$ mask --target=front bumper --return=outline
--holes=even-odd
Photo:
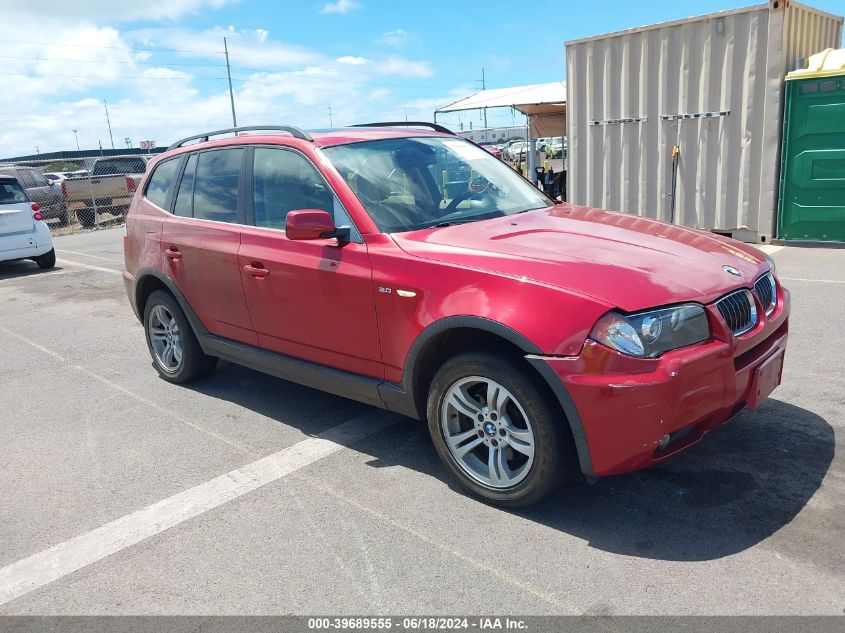
[[[789,292],[780,288],[776,310],[749,332],[734,338],[719,321],[718,311],[709,310],[713,337],[705,343],[669,352],[656,359],[636,359],[618,353],[598,343],[588,340],[578,357],[534,357],[529,359],[547,379],[553,374],[558,384],[550,383],[563,405],[573,431],[582,469],[587,475],[600,476],[624,473],[653,465],[690,446],[746,408],[755,408],[779,379],[788,335]],[[668,435],[668,444],[660,445],[661,439]]]

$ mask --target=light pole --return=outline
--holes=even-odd
[[[75,136],[77,148],[77,151],[81,151],[80,150],[78,139],[78,130],[76,129],[74,129],[72,130]]]

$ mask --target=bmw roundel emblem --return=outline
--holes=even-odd
[[[722,267],[726,272],[737,277],[742,277],[742,272],[732,266],[726,265]]]

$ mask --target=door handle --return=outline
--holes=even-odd
[[[251,264],[245,265],[244,268],[245,271],[254,277],[259,278],[266,278],[269,274],[269,270],[268,270],[262,266],[264,265],[258,262],[254,262]]]
[[[170,247],[165,250],[165,255],[170,259],[174,261],[182,259],[182,255],[176,247]]]

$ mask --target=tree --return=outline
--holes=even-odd
[[[76,171],[80,169],[80,166],[76,163],[68,161],[55,161],[48,164],[44,167],[44,172],[57,172]]]

